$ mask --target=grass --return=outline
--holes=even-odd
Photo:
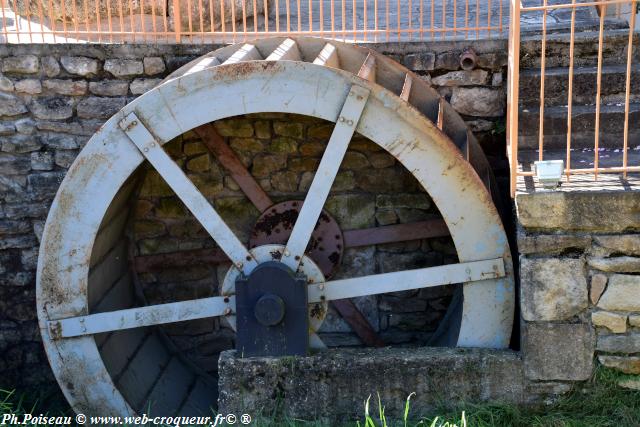
[[[392,419],[385,414],[384,404],[379,397],[369,397],[363,404],[363,417],[359,421],[343,425],[353,427],[525,427],[640,427],[640,392],[621,388],[617,385],[618,381],[629,377],[605,368],[599,368],[591,380],[551,404],[536,408],[529,408],[497,404],[467,405],[457,408],[443,408],[436,410],[432,416],[418,419],[412,416],[412,402],[413,394],[407,398],[403,413],[399,419]],[[19,394],[0,390],[0,415],[7,413],[23,414],[25,413],[58,415],[64,413],[69,413],[69,409],[59,402],[48,399],[29,399],[27,394]],[[278,419],[271,417],[263,418],[254,421],[251,425],[255,427],[327,427],[336,425],[317,421],[309,422],[292,419]]]

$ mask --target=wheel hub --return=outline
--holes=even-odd
[[[236,349],[245,356],[263,356],[306,355],[309,347],[309,322],[308,318],[307,277],[299,273],[295,273],[281,262],[271,261],[258,265],[249,276],[240,275],[235,281],[237,323],[238,327],[236,342]]]
[[[342,259],[344,248],[343,234],[336,220],[323,210],[313,232],[305,252],[318,266],[326,278],[330,277],[334,274]],[[249,243],[250,248],[271,244],[286,245],[303,203],[302,201],[293,200],[278,203],[264,211],[257,221],[252,231]]]

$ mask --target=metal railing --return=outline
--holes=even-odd
[[[524,7],[520,0],[512,0],[510,15],[508,89],[507,112],[507,149],[511,171],[511,195],[515,196],[518,178],[536,176],[532,168],[524,170],[518,144],[522,138],[519,117],[523,109],[520,100],[521,47],[523,42],[521,31],[521,23],[526,14],[537,14],[541,22],[539,74],[539,85],[537,143],[535,160],[564,160],[564,178],[569,182],[572,175],[582,175],[582,179],[597,181],[599,174],[616,173],[626,179],[628,173],[640,172],[640,166],[630,166],[629,161],[629,151],[640,149],[640,140],[634,141],[638,144],[635,148],[630,146],[630,114],[632,78],[635,43],[638,37],[638,0],[603,0],[562,3],[540,0],[541,5]],[[561,107],[566,107],[566,146],[561,155],[545,147],[546,136],[545,121],[547,104],[544,99],[550,94],[545,91],[545,82],[549,75],[547,67],[549,38],[552,33],[548,24],[548,16],[552,12],[568,11],[570,15],[568,36],[569,42],[566,103]],[[576,71],[576,12],[584,7],[597,11],[599,25],[587,32],[597,31],[597,57],[594,61],[595,76],[595,94],[588,102],[595,110],[593,125],[593,146],[586,148],[582,140],[581,161],[571,157],[576,155],[573,120],[575,115],[574,106],[577,97],[574,91],[574,79]],[[611,23],[615,20],[626,22],[625,27],[612,27],[618,31],[628,31],[625,52],[608,50],[609,55],[622,57],[620,67],[624,66],[624,93],[619,95],[617,101],[605,100],[603,96],[603,69],[605,62],[605,44],[612,31]],[[622,134],[618,146],[602,147],[602,107],[610,104],[624,105],[623,122],[619,124]],[[590,161],[584,161],[584,154],[593,151]],[[606,156],[608,165],[601,165]],[[640,82],[636,81],[634,87],[638,88]],[[585,94],[578,94],[583,100]]]
[[[107,42],[211,43],[240,41],[249,38],[279,35],[313,35],[353,41],[428,40],[439,39],[476,39],[494,37],[502,34],[508,27],[508,0],[177,0],[0,0],[2,37],[5,43]]]

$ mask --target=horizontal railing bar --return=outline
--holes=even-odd
[[[598,1],[586,3],[575,3],[559,4],[543,6],[536,6],[522,7],[520,12],[545,11],[560,9],[571,9],[581,7],[592,7],[604,5],[631,4],[632,0],[601,0],[603,1]]]
[[[605,167],[577,169],[565,169],[563,173],[565,174],[594,174],[597,170],[597,173],[622,173],[627,172],[631,173],[640,172],[640,166],[630,166],[626,167]],[[515,173],[519,176],[529,177],[535,176],[535,173],[531,171],[518,171]]]

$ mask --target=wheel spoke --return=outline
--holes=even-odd
[[[445,237],[450,235],[447,225],[442,219],[429,220],[411,223],[384,226],[365,229],[351,230],[343,232],[344,242],[346,248],[363,246],[416,240],[439,237]]]
[[[488,260],[469,262],[396,272],[365,276],[356,278],[344,279],[309,285],[308,290],[308,299],[309,303],[378,294],[460,283],[499,278],[505,275],[503,258],[497,258]]]
[[[120,126],[130,139],[137,147],[145,158],[149,161],[172,189],[235,265],[239,269],[248,274],[257,264],[252,256],[194,184],[190,181],[178,165],[169,157],[146,127],[141,123],[135,113],[131,113],[120,122]]]
[[[339,300],[333,300],[332,303],[333,308],[336,309],[343,319],[348,323],[351,328],[362,341],[366,345],[370,347],[382,347],[385,345],[381,338],[377,334],[369,322],[355,304],[354,302],[348,299],[341,299]]]
[[[134,308],[49,321],[48,325],[51,336],[55,339],[74,337],[148,326],[226,315],[235,312],[235,296],[227,297],[214,297]]]
[[[272,200],[256,181],[246,168],[232,149],[226,144],[224,140],[218,133],[213,125],[207,124],[194,129],[195,132],[200,136],[207,147],[216,157],[219,162],[227,171],[247,197],[261,213],[263,212],[273,204]]]
[[[355,131],[369,95],[369,91],[361,86],[353,85],[338,117],[337,122],[324,153],[289,239],[281,261],[294,270],[298,267],[325,202],[343,159],[350,141]]]
[[[406,241],[450,236],[446,223],[440,219],[436,219],[418,222],[344,231],[343,235],[346,248]],[[177,252],[139,256],[135,256],[135,270],[139,273],[156,271],[163,268],[170,267],[174,268],[202,264],[218,264],[230,260],[220,249],[212,248],[210,249],[202,249],[186,250]]]

